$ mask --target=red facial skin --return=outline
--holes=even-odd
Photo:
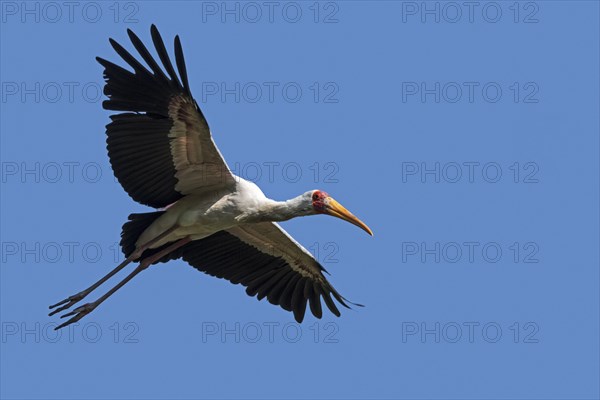
[[[326,192],[318,190],[317,190],[313,193],[312,198],[312,204],[315,211],[319,213],[323,213],[325,209],[325,199],[330,196]]]

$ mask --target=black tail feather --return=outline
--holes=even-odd
[[[141,234],[160,216],[166,211],[157,211],[155,212],[130,214],[127,222],[123,225],[120,244],[125,257],[129,257],[136,249],[136,243]],[[137,261],[148,257],[159,252],[170,245],[172,243],[167,243],[160,247],[144,251],[140,257],[133,261]],[[165,256],[156,262],[166,262],[175,259],[180,258],[182,254],[182,250],[181,248]]]
[[[127,222],[123,225],[122,229],[120,245],[125,256],[128,257],[134,252],[136,247],[135,244],[140,236],[158,217],[164,213],[164,211],[159,211],[155,212],[130,214]]]

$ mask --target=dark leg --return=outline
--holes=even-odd
[[[175,225],[142,246],[138,250],[134,252],[115,268],[101,279],[88,288],[53,305],[49,306],[50,309],[66,304],[48,314],[51,316],[69,308],[81,300],[98,287],[124,268],[132,261],[140,257],[143,252],[151,246],[171,233],[179,226]]]
[[[165,256],[191,241],[190,237],[188,237],[179,240],[158,253],[155,254],[142,260],[136,269],[104,295],[95,301],[94,302],[85,304],[66,314],[60,317],[63,318],[74,315],[71,319],[60,325],[54,329],[57,330],[76,322],[92,311],[133,278],[142,271]]]

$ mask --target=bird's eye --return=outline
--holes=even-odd
[[[315,200],[315,202],[318,198],[318,194],[314,193],[316,194],[313,194],[313,200]]]

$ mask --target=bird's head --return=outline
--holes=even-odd
[[[326,192],[321,190],[313,190],[306,193],[305,194],[308,199],[313,212],[316,214],[324,214],[333,216],[354,224],[368,233],[372,236],[373,234],[370,228],[334,199]]]

